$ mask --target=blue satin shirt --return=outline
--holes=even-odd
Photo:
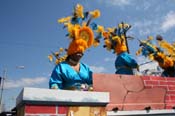
[[[51,75],[49,82],[49,86],[51,89],[54,85],[55,86],[60,89],[67,89],[73,87],[79,88],[82,85],[80,84],[85,84],[92,85],[92,72],[88,66],[86,64],[80,63],[80,71],[78,72],[75,71],[70,65],[65,62],[62,62],[55,66],[55,67]]]
[[[118,74],[122,74],[133,75],[134,73],[133,74],[133,69],[138,67],[138,65],[136,61],[136,60],[131,57],[130,54],[126,53],[128,52],[124,52],[120,54],[119,54],[117,58],[116,59],[115,63],[116,71],[115,73]]]

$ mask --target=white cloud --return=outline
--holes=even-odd
[[[141,1],[141,5],[140,3],[137,2],[139,1],[135,1],[135,8],[136,10],[140,10],[144,11],[149,10],[149,9],[151,6],[152,5],[151,2],[147,1]],[[132,2],[133,2],[133,1],[132,0]],[[138,6],[138,4],[139,4],[139,5]]]
[[[157,27],[160,27],[160,21],[158,19],[152,20],[146,20],[146,19],[142,21],[135,22],[133,26],[133,30],[134,28],[136,32],[137,31],[139,34],[140,35],[145,36],[146,35],[147,36],[151,34],[153,32],[160,33],[160,28]]]
[[[175,12],[171,11],[164,17],[164,20],[161,25],[161,29],[165,32],[174,27],[175,27]]]
[[[46,77],[37,77],[35,78],[22,78],[18,80],[6,80],[4,84],[4,88],[8,89],[11,88],[15,88],[28,86],[32,86],[44,83],[44,82],[48,81]]]
[[[100,66],[99,67],[95,66],[90,66],[91,70],[95,73],[100,73],[105,71],[106,69],[104,67]]]
[[[104,2],[109,5],[118,6],[122,6],[129,5],[131,3],[130,0],[101,0],[101,2]]]
[[[104,61],[107,62],[112,62],[110,61],[114,62],[116,58],[105,58]]]
[[[158,17],[154,16],[156,17],[152,20],[150,19],[145,19],[140,21],[134,22],[133,29],[137,30],[139,34],[143,36],[152,34],[153,32],[160,33],[165,32],[175,27],[175,11],[170,11],[166,16],[162,17],[158,16],[160,17],[156,16]],[[162,20],[163,18],[163,22]]]
[[[148,10],[149,9],[151,5],[150,2],[145,2],[144,5],[144,10]]]
[[[130,0],[109,0],[107,1],[111,1],[112,4],[121,6],[125,5],[129,5],[130,4]]]
[[[138,30],[140,35],[146,35],[150,34],[150,28],[153,24],[153,22],[148,20],[145,20],[141,22],[135,22],[133,27],[137,28],[137,30]]]

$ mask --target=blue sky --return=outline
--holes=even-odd
[[[50,63],[47,58],[51,51],[55,51],[62,47],[66,48],[68,45],[68,38],[65,38],[66,30],[62,29],[63,25],[57,23],[57,19],[71,15],[74,6],[78,3],[83,4],[85,11],[99,9],[101,12],[101,17],[93,21],[106,27],[113,27],[122,22],[131,23],[132,27],[127,34],[136,37],[134,38],[144,39],[151,35],[154,37],[158,34],[160,34],[169,42],[174,42],[175,40],[174,36],[175,24],[175,0],[105,0],[42,0],[0,0],[0,76],[3,76],[3,70],[6,69],[7,73],[7,77],[5,81],[5,89],[3,95],[3,101],[7,109],[11,108],[15,106],[15,99],[23,87],[37,87],[48,88],[49,75],[54,67],[54,64]],[[107,51],[101,45],[96,48],[93,47],[86,51],[82,61],[91,66],[94,72],[103,73],[115,73],[114,62],[117,55]],[[132,55],[136,58],[138,62],[143,62],[143,59],[134,55],[139,46],[139,42],[135,39],[133,40],[129,40],[129,48]],[[19,66],[24,66],[24,68],[19,68]]]

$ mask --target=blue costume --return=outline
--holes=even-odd
[[[54,69],[51,75],[49,82],[49,88],[56,89],[76,90],[91,91],[93,90],[92,85],[92,72],[88,66],[80,62],[79,64],[79,62],[85,51],[92,46],[94,46],[94,33],[90,26],[89,26],[92,19],[96,19],[100,16],[100,12],[97,8],[97,10],[84,12],[83,7],[81,4],[77,4],[74,9],[73,16],[70,16],[59,19],[58,22],[63,24],[65,25],[63,26],[67,28],[68,34],[65,35],[70,37],[68,38],[72,38],[68,48],[66,49],[65,50],[67,52],[65,56],[61,57],[64,50],[63,49],[50,55],[49,54],[49,58],[52,62],[54,56],[55,58],[55,63],[57,64]],[[84,20],[88,18],[87,22]],[[89,18],[87,17],[90,16]]]
[[[121,74],[132,75],[134,74],[133,70],[135,67],[138,71],[138,65],[135,59],[133,59],[129,53],[127,42],[127,38],[126,33],[131,27],[131,25],[121,22],[118,26],[118,28],[107,28],[107,31],[103,33],[104,39],[104,43],[105,43],[104,47],[108,50],[113,50],[114,53],[116,53],[117,57],[115,61],[115,66],[116,70],[115,74]]]
[[[80,63],[80,71],[78,72],[75,71],[70,65],[65,62],[62,62],[57,65],[56,66],[53,71],[51,75],[51,77],[49,82],[49,86],[51,89],[54,85],[55,86],[60,89],[80,89],[81,84],[85,84],[92,85],[92,72],[88,66],[86,64]]]
[[[116,72],[114,73],[119,74],[124,74],[133,75],[134,74],[132,69],[137,67],[138,65],[136,61],[126,52],[122,52],[124,53],[120,53],[117,58],[116,57],[115,64]]]

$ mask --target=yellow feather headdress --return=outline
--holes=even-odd
[[[168,68],[169,67],[173,67],[174,65],[174,60],[171,53],[173,53],[173,49],[174,49],[171,44],[168,43],[159,36],[157,39],[159,46],[157,46],[153,44],[152,44],[151,40],[153,40],[153,37],[151,36],[146,39],[148,40],[144,40],[140,41],[141,45],[140,43],[140,48],[136,53],[136,55],[139,55],[141,52],[143,56],[147,57],[151,60],[157,61],[160,67],[164,69]],[[168,55],[164,50],[166,49],[169,53]]]
[[[92,45],[97,46],[98,44],[96,40],[95,39],[93,30],[90,23],[92,19],[96,19],[96,18],[100,17],[100,11],[98,10],[84,12],[84,8],[81,4],[77,4],[74,9],[73,14],[72,16],[69,16],[58,19],[58,23],[63,23],[65,28],[66,26],[68,34],[67,35],[71,40],[71,41],[66,52],[68,53],[65,55],[70,55],[75,53],[80,52],[84,53],[86,49],[90,48]],[[56,56],[52,54],[47,57],[50,59],[51,62],[53,60],[53,56]],[[101,28],[99,25],[98,31],[100,31],[104,30],[103,29],[102,25]],[[65,59],[66,58],[64,55],[64,58],[58,62],[56,63],[58,63]],[[85,20],[88,19],[87,21]],[[96,32],[98,33],[100,32]]]
[[[115,54],[116,53],[119,54],[123,52],[126,52],[127,50],[126,39],[125,35],[128,30],[130,29],[131,25],[130,25],[126,23],[122,23],[118,24],[118,27],[108,28],[105,29],[107,30],[103,32],[104,42],[104,47],[109,51],[113,50]]]

